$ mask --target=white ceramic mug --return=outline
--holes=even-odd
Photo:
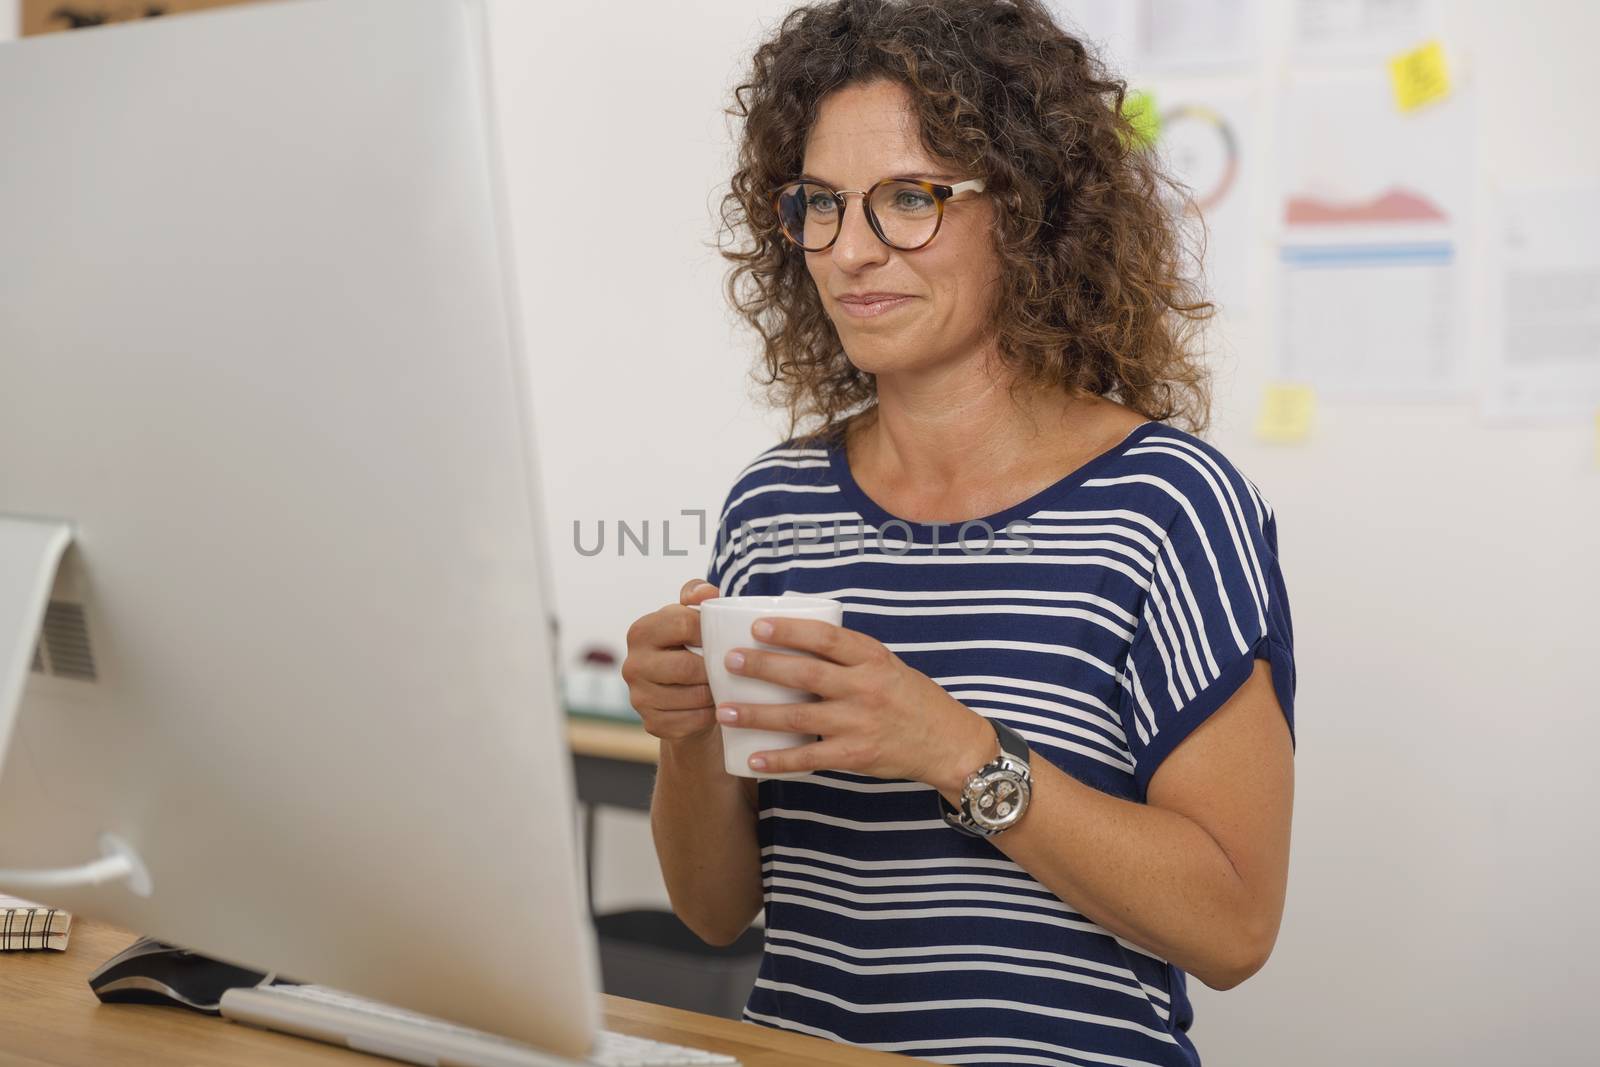
[[[702,646],[686,645],[689,650],[704,657],[709,684],[716,703],[780,704],[816,701],[817,695],[748,676],[730,674],[724,664],[727,653],[738,647],[771,650],[784,654],[811,657],[811,653],[755,640],[750,626],[762,617],[786,617],[823,620],[841,626],[844,605],[829,598],[786,594],[777,596],[720,596],[689,606],[700,612]],[[795,747],[818,740],[817,735],[763,730],[720,724],[727,773],[754,778],[798,778],[809,772],[770,773],[753,771],[747,761],[758,751]]]

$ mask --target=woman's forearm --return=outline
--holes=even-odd
[[[658,858],[673,909],[686,925],[709,944],[731,944],[748,926],[762,907],[761,861],[757,833],[758,820],[749,780],[728,775],[724,769],[720,735],[715,731],[686,741],[663,741],[651,808],[651,826]]]
[[[1230,988],[1252,973],[1262,952],[1256,931],[1249,929],[1246,889],[1223,849],[1203,827],[1180,813],[1115,797],[1076,780],[1045,759],[1032,760],[1034,787],[1028,815],[1014,828],[992,838],[992,843],[1065,903],[1109,931],[1169,961],[1216,989]],[[957,790],[940,789],[952,803],[960,802]]]

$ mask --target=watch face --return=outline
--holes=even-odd
[[[969,786],[965,793],[967,813],[976,824],[988,829],[1002,829],[1010,826],[1020,818],[1029,800],[1029,784],[1019,773],[1005,769],[997,769],[982,777],[976,787]]]

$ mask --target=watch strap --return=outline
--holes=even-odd
[[[988,719],[998,737],[1003,752],[1027,766],[1029,762],[1030,751],[1026,742],[1015,730],[1005,724],[993,719]]]

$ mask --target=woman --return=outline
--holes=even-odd
[[[632,626],[624,672],[645,727],[663,741],[651,823],[673,909],[707,942],[729,943],[764,909],[767,948],[744,1017],[759,1023],[944,1062],[1198,1064],[1184,975],[1227,990],[1260,969],[1273,947],[1284,904],[1292,799],[1292,634],[1271,509],[1253,484],[1204,441],[1208,392],[1191,337],[1210,306],[1191,292],[1160,174],[1121,114],[1123,88],[1033,0],[843,0],[795,9],[760,49],[736,97],[745,132],[724,218],[754,242],[732,258],[729,293],[763,338],[770,388],[790,414],[790,439],[754,457],[728,495],[708,576]],[[845,624],[776,619],[763,642],[817,654],[815,661],[751,648],[729,654],[729,669],[818,694],[817,703],[713,708],[702,662],[682,646],[700,639],[695,604],[717,594],[805,593],[842,600]],[[718,723],[819,734],[814,744],[756,755],[754,768],[804,777],[758,780],[724,773]]]

